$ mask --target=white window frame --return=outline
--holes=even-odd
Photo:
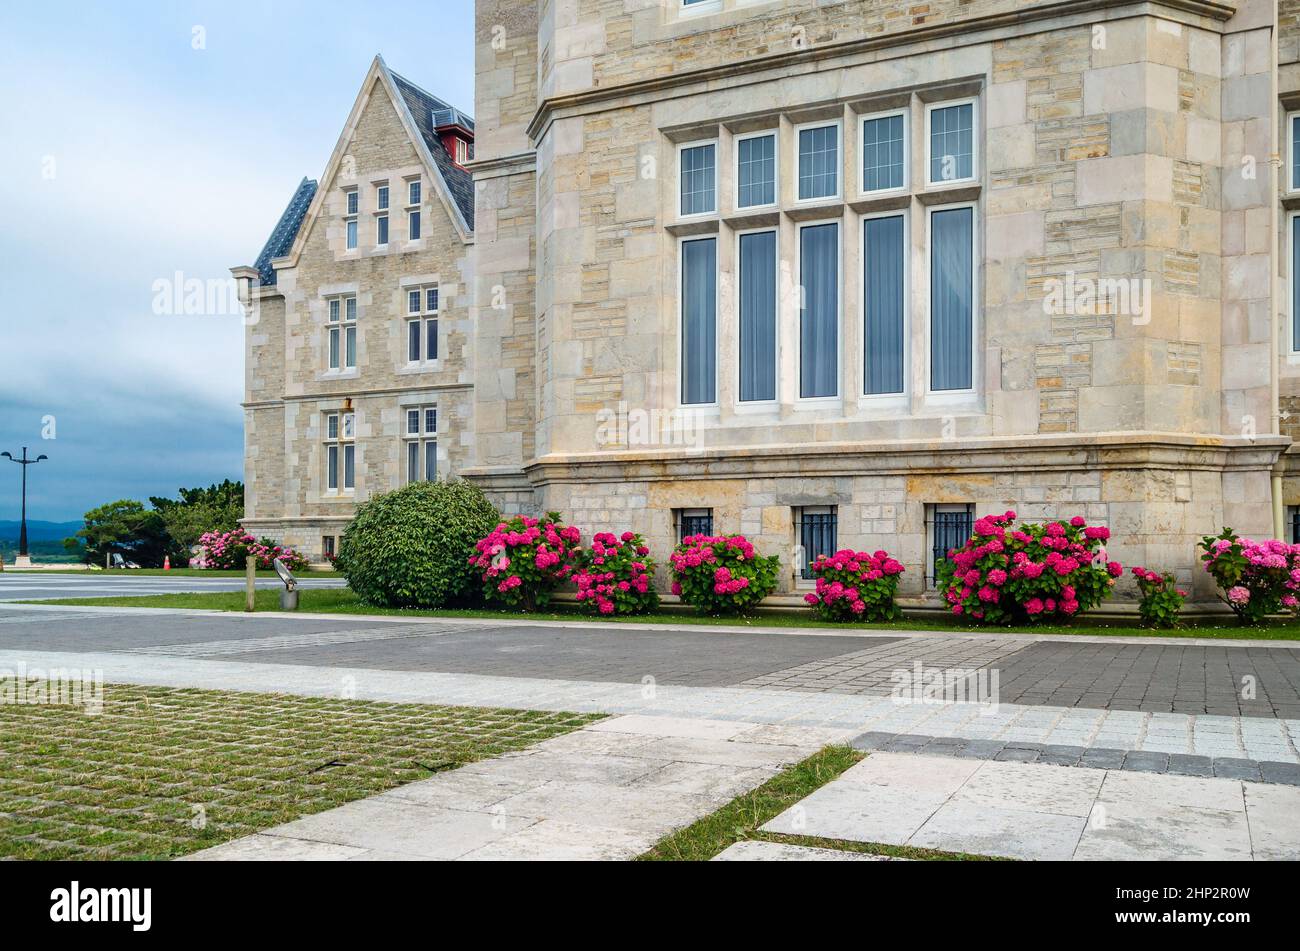
[[[422,179],[418,177],[405,180],[408,192],[406,204],[408,208],[415,208],[420,206],[423,201],[423,196]],[[412,189],[419,189],[420,193],[418,197],[413,198],[412,193]]]
[[[860,196],[886,196],[904,193],[910,190],[911,183],[910,176],[911,149],[910,130],[911,120],[909,107],[866,114],[858,115],[858,167],[857,174]],[[885,188],[867,189],[865,183],[865,126],[868,121],[890,118],[896,116],[903,117],[903,180],[900,186]]]
[[[689,411],[716,409],[720,406],[720,378],[721,336],[719,332],[720,322],[721,285],[720,275],[715,270],[715,290],[714,305],[715,327],[715,346],[714,350],[715,372],[714,399],[707,403],[683,403],[684,326],[683,285],[684,242],[713,239],[715,243],[715,265],[718,260],[717,251],[720,247],[720,234],[710,234],[679,236],[677,240],[677,268],[675,293],[677,304],[677,334],[678,350],[676,362],[675,405]]]
[[[352,334],[354,359],[359,356],[359,307],[355,293],[347,293],[326,298],[325,311],[326,337],[326,361],[327,371],[331,373],[343,373],[357,370],[357,363],[348,364],[347,359],[347,343],[349,330]],[[332,359],[335,337],[338,341],[338,366],[333,365]],[[334,321],[331,316],[334,302],[338,305],[339,319]],[[353,301],[353,316],[348,318],[348,300]]]
[[[359,228],[358,224],[359,206],[359,190],[354,187],[344,189],[345,250],[356,250],[359,242]],[[357,211],[351,211],[350,204],[354,197],[356,201]]]
[[[979,182],[981,173],[980,155],[982,138],[979,98],[973,97],[925,103],[924,128],[925,152],[924,177],[925,187],[930,190],[943,189]],[[958,179],[936,181],[931,179],[932,151],[931,117],[934,110],[970,104],[972,123],[972,155],[971,159],[972,173],[970,177]]]
[[[441,473],[441,461],[438,454],[438,406],[434,404],[422,404],[417,406],[402,406],[401,433],[402,455],[401,460],[403,484],[424,481],[435,481]],[[421,476],[415,480],[410,480],[410,448],[413,445],[417,446],[417,465]],[[433,479],[429,479],[427,469],[427,447],[430,443],[434,448],[434,461],[435,469]],[[418,413],[418,431],[412,432],[409,427],[410,413]],[[434,430],[429,433],[427,426],[429,412],[435,413]]]
[[[858,357],[862,372],[860,400],[871,403],[876,408],[883,408],[881,404],[897,403],[904,406],[910,403],[912,362],[912,276],[911,217],[907,208],[902,208],[859,215],[859,241],[858,306],[860,349]],[[903,390],[897,393],[866,393],[866,365],[867,347],[865,294],[866,290],[865,272],[867,248],[865,238],[867,220],[900,217],[903,221],[904,269],[904,286],[902,346],[903,352]]]
[[[720,170],[719,164],[720,154],[719,141],[717,137],[678,144],[676,148],[676,211],[678,220],[702,220],[716,217],[719,213],[719,192]],[[704,146],[713,146],[714,156],[712,195],[712,210],[687,214],[682,213],[682,155],[685,150]]]
[[[966,201],[926,206],[925,275],[927,290],[924,378],[924,392],[927,402],[934,404],[949,402],[968,402],[970,397],[980,393],[983,369],[979,358],[982,329],[981,287],[980,226],[979,207],[977,202]],[[972,296],[971,387],[967,389],[933,390],[932,385],[933,300],[929,291],[932,281],[932,218],[935,212],[969,208],[972,212]]]
[[[843,289],[844,281],[844,232],[841,217],[805,221],[797,223],[793,252],[794,264],[796,305],[793,322],[795,338],[794,389],[794,408],[815,408],[841,404],[844,396],[844,314],[845,305]],[[801,371],[802,359],[802,340],[801,325],[803,292],[802,271],[802,231],[810,227],[829,225],[835,225],[837,235],[838,283],[836,325],[837,329],[836,380],[836,394],[831,396],[803,397]]]
[[[1285,185],[1283,189],[1284,193],[1293,194],[1300,192],[1300,188],[1294,187],[1294,171],[1298,157],[1295,153],[1294,142],[1295,135],[1294,130],[1295,124],[1300,121],[1300,111],[1287,112],[1285,119],[1285,143],[1286,165],[1284,171],[1284,177]]]
[[[403,316],[405,328],[406,365],[410,367],[420,366],[435,367],[439,365],[442,353],[439,322],[442,298],[439,285],[435,283],[403,286],[405,297]],[[410,360],[410,329],[412,324],[418,324],[420,328],[420,359]],[[435,324],[435,335],[438,357],[428,358],[429,323]],[[420,307],[418,311],[411,311],[409,306],[411,294],[419,294]],[[431,290],[437,293],[438,307],[430,310],[428,306],[428,294]]]
[[[374,232],[376,248],[381,249],[388,247],[392,240],[390,211],[392,207],[391,194],[391,189],[387,181],[373,182],[375,193],[375,210],[374,215],[375,227]],[[381,220],[386,233],[386,240],[380,240],[380,234]],[[385,198],[381,206],[381,194]]]
[[[779,207],[781,199],[780,135],[777,128],[735,136],[733,142],[733,150],[735,162],[734,176],[735,182],[734,206],[736,210],[746,212]],[[774,164],[773,201],[769,203],[746,205],[740,204],[740,142],[766,137],[773,139],[773,160]]]
[[[678,0],[678,17],[683,18],[721,12],[723,8],[723,0],[699,0],[693,3],[689,3],[685,0]]]
[[[780,403],[781,395],[782,312],[780,287],[781,279],[781,251],[780,228],[776,226],[766,226],[735,231],[734,236],[733,260],[736,275],[735,310],[733,325],[736,329],[735,392],[735,408],[737,413],[754,412],[769,412]],[[774,269],[775,293],[775,394],[773,399],[744,401],[740,399],[742,370],[739,348],[739,340],[741,313],[741,295],[740,291],[741,269],[740,247],[742,236],[772,232],[775,236],[775,265]]]
[[[792,139],[793,143],[793,205],[814,205],[824,203],[832,203],[841,201],[845,192],[844,179],[844,162],[845,152],[843,132],[843,124],[841,119],[834,119],[801,123],[794,126]],[[836,182],[836,191],[833,195],[808,198],[800,198],[800,145],[801,133],[807,130],[823,128],[833,126],[837,129]]]
[[[1296,221],[1300,216],[1300,211],[1288,211],[1285,220],[1286,237],[1285,244],[1285,271],[1287,275],[1286,288],[1286,312],[1288,319],[1285,330],[1288,342],[1286,349],[1289,364],[1300,363],[1300,348],[1296,347],[1295,323],[1297,316],[1295,305],[1295,297],[1296,285],[1300,278],[1293,265],[1295,257],[1295,233]]]
[[[346,496],[354,494],[357,468],[357,447],[355,429],[355,411],[340,410],[324,412],[324,494],[328,496]],[[353,485],[347,485],[347,449],[351,449]],[[331,436],[331,420],[335,428]],[[334,450],[332,462],[330,450]]]

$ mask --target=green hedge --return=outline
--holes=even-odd
[[[417,482],[395,491],[379,495],[359,505],[355,517],[342,536],[336,565],[360,600],[375,606],[436,608],[477,603],[480,586],[478,574],[468,563],[475,543],[494,529],[500,515],[476,485],[462,481]]]

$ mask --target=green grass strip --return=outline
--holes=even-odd
[[[797,764],[790,766],[760,786],[693,824],[666,837],[637,859],[641,861],[708,861],[738,841],[758,840],[924,860],[980,859],[985,857],[941,852],[925,849],[767,833],[759,831],[761,827],[863,759],[865,754],[846,746],[829,746]]]
[[[310,613],[431,618],[591,622],[607,625],[618,623],[766,628],[792,628],[833,631],[872,630],[1002,634],[1161,637],[1190,637],[1216,639],[1300,640],[1300,621],[1288,621],[1255,628],[1238,626],[1234,623],[1193,623],[1179,630],[1151,630],[1128,623],[1111,623],[1082,619],[1076,625],[1041,625],[1029,627],[977,627],[956,623],[944,614],[875,624],[828,625],[809,612],[765,613],[749,617],[708,617],[686,612],[661,611],[639,616],[591,616],[574,606],[555,604],[549,610],[532,614],[490,609],[444,609],[434,610],[379,608],[364,603],[348,588],[300,589],[300,611]],[[70,606],[121,607],[239,611],[244,610],[244,591],[77,598],[23,602]],[[279,589],[258,589],[255,604],[257,611],[279,611]]]

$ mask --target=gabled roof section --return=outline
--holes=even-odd
[[[474,129],[473,119],[469,116],[406,79],[390,70],[390,74],[415,126],[423,139],[469,229],[474,227],[474,197],[472,176],[453,161],[436,129],[450,125],[459,125],[472,133]]]
[[[436,195],[448,214],[461,241],[466,244],[473,243],[473,196],[472,177],[466,171],[455,166],[438,137],[434,136],[431,116],[426,114],[422,123],[416,119],[412,104],[422,105],[425,99],[438,103],[443,108],[451,107],[406,81],[401,82],[410,92],[404,92],[380,56],[375,56],[321,179],[328,184],[335,180],[364,109],[377,85],[387,94],[430,176],[432,187],[429,192]],[[312,224],[322,212],[326,190],[317,187],[288,252],[286,266],[296,266]]]
[[[303,220],[317,191],[318,185],[317,181],[304,177],[292,197],[255,262],[254,266],[259,273],[259,280],[262,285],[274,285],[277,281],[275,271],[271,264],[272,260],[286,255],[292,247]]]

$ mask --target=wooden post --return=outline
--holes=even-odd
[[[256,556],[249,555],[246,560],[246,597],[245,612],[253,612],[255,609],[255,593],[256,569],[257,563]]]

